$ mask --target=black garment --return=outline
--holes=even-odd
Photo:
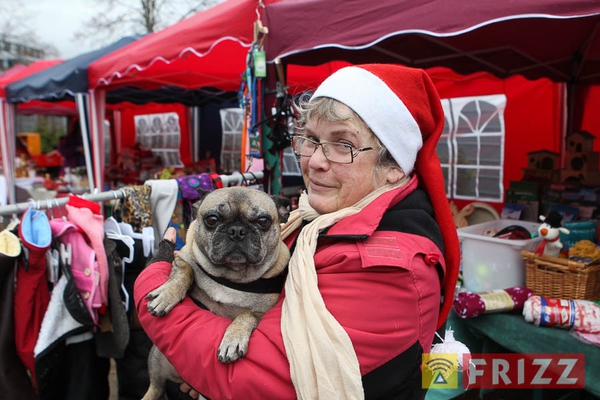
[[[120,240],[114,239],[104,238],[104,246],[107,257],[109,273],[108,292],[108,313],[112,328],[108,331],[95,332],[95,337],[98,356],[108,358],[119,358],[123,357],[126,346],[129,341],[130,329],[125,307],[123,301],[125,297],[120,286],[123,278],[122,257],[129,256],[129,247]]]
[[[412,346],[396,357],[385,364],[362,377],[363,386],[365,393],[365,399],[377,399],[382,400],[395,399],[401,400],[423,399],[427,390],[422,388],[422,378],[421,367],[423,350],[419,342],[415,342]]]
[[[149,386],[147,363],[149,352],[153,344],[141,327],[137,326],[137,320],[134,307],[133,296],[130,296],[130,305],[129,309],[132,327],[130,334],[129,341],[122,358],[116,359],[118,382],[118,388],[119,400],[139,400],[146,392]],[[167,261],[172,262],[174,258],[174,244],[163,239],[159,244],[159,249],[153,258],[148,263],[143,254],[141,241],[135,240],[135,250],[134,263],[125,267],[125,285],[129,293],[133,294],[133,284],[138,275],[147,264],[159,261]],[[163,399],[174,400],[190,400],[189,396],[179,390],[179,385],[168,381]]]
[[[14,333],[14,322],[13,303],[15,271],[15,262],[16,258],[0,253],[0,397],[7,400],[35,400],[36,397],[31,379],[29,377],[25,368],[17,354]]]
[[[108,377],[110,366],[109,359],[98,357],[96,353],[95,343],[93,338],[82,342],[67,345],[64,341],[55,345],[42,357],[36,359],[36,374],[39,386],[38,391],[40,400],[106,400],[109,395],[109,388]]]

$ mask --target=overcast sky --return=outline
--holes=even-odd
[[[59,58],[67,59],[105,46],[120,38],[116,37],[111,41],[100,43],[93,47],[74,40],[75,32],[81,31],[84,24],[105,6],[100,7],[97,0],[21,0],[26,10],[26,14],[33,17],[30,27],[36,34],[41,42],[54,45],[60,53]],[[190,3],[194,5],[195,1],[169,1],[171,17],[163,15],[167,19],[173,19],[173,23],[190,8]],[[218,3],[224,0],[214,0],[213,4]],[[129,0],[135,4],[136,0]]]
[[[84,48],[81,43],[74,41],[73,36],[76,31],[81,30],[82,24],[86,22],[98,9],[95,5],[95,1],[91,0],[26,0],[24,3],[32,16],[34,17],[34,21],[31,26],[38,36],[41,41],[54,45],[60,53],[59,58],[68,59],[80,54],[90,51],[95,50],[95,48]],[[98,45],[96,48],[103,47]]]

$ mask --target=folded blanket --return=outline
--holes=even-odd
[[[570,300],[533,296],[526,301],[523,310],[523,314],[526,321],[532,323],[537,326],[544,326],[548,327],[552,326],[569,329],[586,333],[593,333],[600,332],[600,306],[592,301],[582,300]]]
[[[457,315],[464,319],[473,318],[486,313],[509,312],[517,312],[521,310],[526,300],[535,293],[532,290],[526,287],[519,286],[510,288],[476,293],[467,291],[458,293],[455,297],[454,301],[453,308]]]

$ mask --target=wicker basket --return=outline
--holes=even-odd
[[[537,295],[544,297],[566,299],[600,300],[600,264],[587,264],[566,259],[548,256],[539,256],[531,252],[522,250],[521,254],[526,264],[526,286],[533,290]]]

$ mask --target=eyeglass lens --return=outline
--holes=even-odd
[[[297,155],[308,157],[312,156],[316,151],[317,147],[321,146],[325,156],[329,161],[340,163],[350,163],[353,161],[352,152],[352,147],[346,144],[325,142],[326,143],[318,143],[304,137],[294,137],[293,142],[294,150]]]

